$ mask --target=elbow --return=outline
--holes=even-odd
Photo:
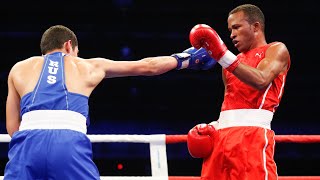
[[[150,69],[146,70],[144,74],[147,76],[152,76],[161,74],[161,72],[156,68],[148,68]]]
[[[159,75],[167,72],[177,67],[177,61],[172,57],[168,58],[158,57],[160,58],[147,58],[143,59],[143,65],[141,69],[143,75],[150,76]],[[172,60],[174,59],[174,61]]]
[[[263,74],[261,74],[261,75],[257,77],[252,79],[251,82],[251,86],[258,90],[263,90],[267,88],[272,81],[273,80],[269,78]]]
[[[15,132],[8,132],[9,135],[12,139],[12,137],[14,133]]]
[[[262,90],[266,88],[268,86],[263,86],[259,85],[261,86],[256,86],[254,87],[258,90]]]
[[[17,127],[10,127],[6,126],[8,127],[6,128],[8,133],[11,138],[15,132],[19,130],[19,128]]]
[[[152,76],[162,74],[161,69],[158,65],[150,61],[149,63],[148,61],[148,65],[144,68],[143,69],[143,74],[147,76]]]
[[[7,131],[10,137],[12,137],[12,135],[13,135],[15,131],[10,130],[8,129]]]
[[[264,81],[261,81],[257,82],[252,85],[254,88],[258,90],[262,90],[268,87],[270,83],[271,82]]]

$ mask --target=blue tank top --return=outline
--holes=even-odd
[[[44,56],[44,62],[40,77],[33,91],[28,93],[22,97],[20,105],[21,109],[21,118],[24,113],[35,110],[68,110],[77,112],[81,114],[86,117],[86,123],[88,127],[90,125],[89,112],[89,107],[88,102],[89,98],[87,96],[75,93],[68,92],[67,88],[65,84],[64,61],[65,54],[61,52],[56,52]]]

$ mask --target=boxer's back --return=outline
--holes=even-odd
[[[65,56],[64,60],[65,78],[65,83],[68,90],[70,92],[81,94],[89,97],[91,93],[101,80],[101,78],[98,78],[92,73],[93,69],[90,64],[87,60],[72,56]],[[44,56],[36,56],[27,59],[18,63],[15,68],[13,76],[13,81],[18,94],[22,97],[29,92],[33,91],[39,79],[43,66],[44,60]],[[97,79],[94,82],[93,79]]]
[[[44,179],[51,176],[55,179],[90,179],[95,180],[99,179],[99,174],[96,166],[90,157],[92,157],[90,140],[86,137],[87,128],[90,124],[88,98],[84,92],[94,88],[86,84],[87,79],[81,80],[89,74],[90,65],[81,64],[82,59],[67,55],[61,52],[53,52],[41,57],[33,57],[18,63],[12,72],[11,78],[15,88],[20,96],[20,111],[21,121],[19,127],[19,131],[15,132],[10,143],[11,146],[9,156],[10,162],[7,164],[5,178],[12,179]],[[19,171],[14,165],[22,161],[29,167]],[[87,172],[77,173],[78,169],[87,169]],[[60,173],[63,169],[66,173]],[[36,172],[31,174],[29,171]]]

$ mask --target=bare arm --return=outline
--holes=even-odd
[[[6,105],[6,128],[8,133],[12,138],[13,133],[17,131],[18,131],[20,124],[20,97],[14,85],[12,77],[12,69],[8,77],[8,93]]]
[[[258,68],[254,68],[242,63],[240,63],[238,67],[233,71],[233,74],[242,81],[257,89],[263,89],[269,85],[274,79],[276,77],[282,72],[285,71],[288,65],[289,53],[286,47],[283,43],[278,43],[269,47],[269,48],[266,52],[265,58],[261,61],[257,67]]]
[[[227,90],[226,83],[226,78],[224,73],[222,69],[222,78],[224,86],[224,95],[226,92],[226,88]]]
[[[168,56],[160,56],[158,57],[150,57],[146,58],[136,61],[116,61],[100,58],[96,58],[92,59],[92,63],[94,64],[95,69],[99,71],[103,74],[105,78],[121,77],[128,76],[148,76],[159,75],[167,72],[177,67],[177,61],[174,57]]]

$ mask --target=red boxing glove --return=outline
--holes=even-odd
[[[214,127],[212,125],[204,124],[198,124],[189,131],[187,137],[187,142],[188,150],[191,156],[195,158],[203,158],[208,157],[211,153],[213,149],[213,141],[214,135],[216,131]]]
[[[190,42],[192,46],[198,49],[202,47],[206,49],[212,58],[213,58],[224,68],[231,72],[238,66],[240,62],[234,54],[228,50],[226,46],[215,30],[209,26],[204,24],[199,24],[195,26],[194,26],[190,32],[189,37]]]

